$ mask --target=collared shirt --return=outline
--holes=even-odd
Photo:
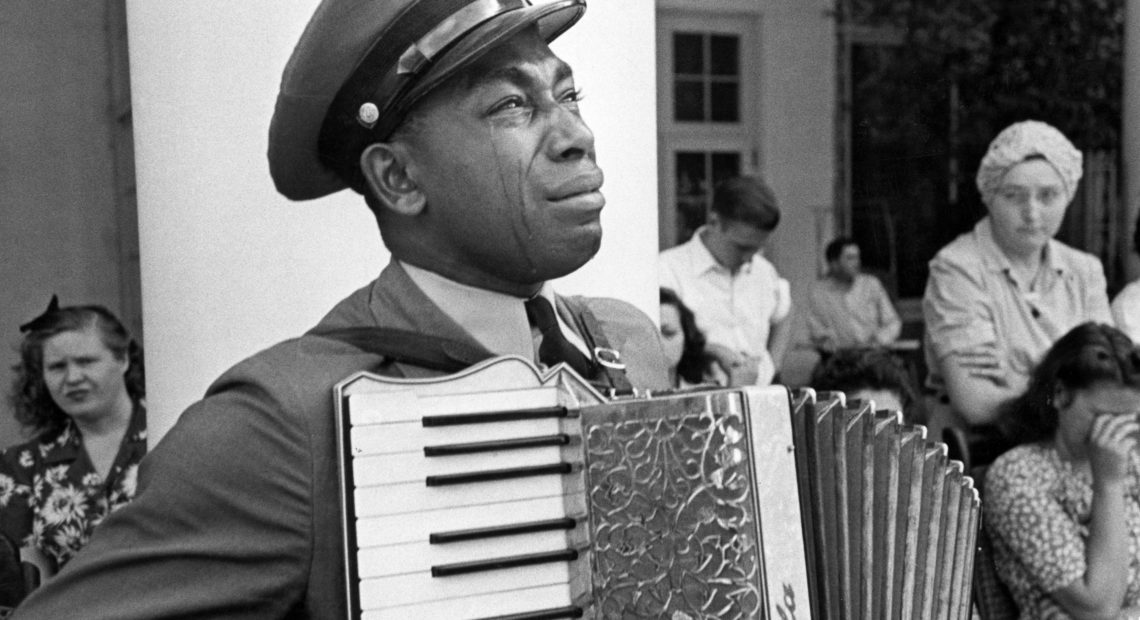
[[[868,274],[857,274],[850,286],[831,277],[826,277],[817,281],[811,291],[808,324],[812,342],[818,347],[832,349],[885,345],[896,340],[901,330],[901,322],[885,289],[877,278]]]
[[[984,488],[984,526],[993,543],[995,567],[1016,601],[1022,618],[1042,618],[1069,617],[1049,594],[1084,577],[1087,569],[1087,549],[1093,497],[1093,479],[1090,471],[1078,469],[1062,459],[1052,445],[1032,444],[1017,447],[998,458],[987,472]],[[1140,455],[1133,451],[1129,458],[1124,504],[1128,551],[1127,584],[1123,607],[1140,604]]]
[[[145,408],[140,404],[135,409],[106,480],[101,478],[83,447],[81,433],[71,420],[56,438],[42,442],[37,439],[8,448],[0,456],[0,524],[4,533],[19,545],[36,547],[59,568],[85,545],[96,526],[112,511],[128,503],[135,496],[138,465],[147,451]]]
[[[930,263],[930,273],[923,301],[927,345],[928,383],[935,390],[943,388],[939,362],[953,353],[993,346],[1011,371],[1027,378],[1040,359],[1053,343],[1075,326],[1087,321],[1111,323],[1104,272],[1099,260],[1091,255],[1074,249],[1054,239],[1047,244],[1036,283],[1019,282],[1010,262],[994,240],[991,221],[987,215],[970,232],[962,235],[941,250]]]
[[[791,301],[789,283],[780,277],[773,265],[758,253],[734,273],[718,263],[701,240],[703,226],[686,243],[662,252],[658,259],[659,285],[674,291],[694,314],[697,325],[710,344],[719,344],[757,359],[761,369],[758,384],[763,385],[771,381],[775,369],[767,347],[772,324],[785,318],[790,312]]]
[[[514,296],[478,288],[456,282],[434,272],[399,261],[400,266],[406,271],[409,277],[440,310],[491,352],[500,355],[514,354],[537,361],[538,333],[528,322],[523,299]],[[556,313],[560,328],[566,339],[584,354],[591,357],[585,343],[565,322],[561,316]],[[553,287],[547,281],[537,294],[548,300],[557,309]]]
[[[1124,331],[1135,343],[1140,343],[1140,279],[1130,283],[1112,300],[1111,309],[1117,327]]]

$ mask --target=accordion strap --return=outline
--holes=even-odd
[[[625,365],[620,359],[620,352],[610,347],[609,341],[594,314],[587,305],[574,298],[560,298],[570,311],[582,336],[591,352],[594,363],[600,367],[599,376],[594,378],[594,384],[603,384],[602,387],[611,391],[615,394],[628,394],[634,391],[625,371]],[[611,359],[603,363],[602,354],[608,355]]]
[[[456,373],[492,356],[487,350],[456,340],[397,328],[356,326],[312,331],[310,335],[332,339],[384,358],[383,364],[404,363],[447,373]],[[600,368],[599,376],[588,379],[617,394],[626,394],[633,391],[617,351],[611,348],[602,328],[591,310],[584,304],[563,299],[591,351],[591,356]],[[600,363],[600,351],[610,352],[614,359],[608,363]]]
[[[345,343],[363,351],[379,355],[385,358],[383,363],[404,363],[448,373],[458,372],[489,357],[486,351],[460,341],[408,330],[379,327],[346,327],[312,332],[311,334]]]

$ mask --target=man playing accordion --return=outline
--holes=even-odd
[[[26,601],[17,618],[106,618],[225,617],[260,618],[345,618],[344,566],[332,385],[361,369],[407,378],[442,375],[496,355],[517,354],[547,366],[563,361],[608,389],[666,388],[668,381],[654,326],[645,315],[618,300],[557,297],[547,283],[584,265],[599,248],[602,173],[595,161],[593,135],[580,116],[573,72],[546,45],[583,15],[585,0],[387,0],[380,2],[325,0],[317,9],[285,69],[269,136],[269,165],[279,192],[294,200],[313,199],[348,188],[360,193],[375,216],[392,260],[376,280],[339,302],[311,332],[262,351],[228,370],[180,420],[142,465],[137,499],[105,520],[82,553]]]

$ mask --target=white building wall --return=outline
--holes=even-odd
[[[0,15],[0,164],[0,408],[0,449],[24,439],[6,401],[13,376],[10,368],[18,361],[19,325],[42,312],[53,294],[58,294],[63,304],[99,304],[107,307],[138,331],[137,300],[124,299],[120,265],[122,242],[114,185],[114,122],[110,89],[112,68],[108,36],[115,31],[112,2],[55,3],[19,0],[4,3]]]

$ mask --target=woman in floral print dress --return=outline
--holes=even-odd
[[[21,361],[10,397],[17,420],[35,435],[33,439],[0,453],[0,530],[20,546],[37,549],[56,570],[85,545],[94,528],[108,513],[134,497],[138,463],[146,452],[146,429],[141,352],[119,320],[106,309],[98,306],[59,307],[55,297],[44,313],[22,327]]]
[[[988,471],[985,485],[984,524],[994,544],[996,568],[1018,603],[1022,619],[1053,619],[1076,618],[1121,619],[1140,618],[1140,457],[1137,440],[1140,424],[1140,350],[1125,334],[1108,325],[1086,323],[1072,330],[1054,344],[1033,374],[1027,392],[1012,404],[1011,416],[1022,444],[998,458]]]

